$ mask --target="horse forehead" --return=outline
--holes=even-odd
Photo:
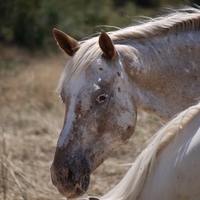
[[[69,93],[72,98],[77,98],[80,93],[84,94],[84,91],[91,92],[91,90],[94,90],[96,85],[98,85],[99,81],[100,83],[102,79],[102,77],[101,73],[96,72],[92,71],[88,71],[86,70],[82,72],[76,77],[77,78],[71,80],[70,84],[68,85],[66,89],[68,91],[69,89]]]
[[[91,63],[91,64],[85,71],[86,76],[85,74],[86,83],[87,85],[96,84],[101,80],[106,80],[108,81],[111,77],[113,73],[109,67],[110,66],[107,66],[105,62],[104,62],[100,59],[96,60],[95,62]]]
[[[63,87],[64,90],[69,90],[74,94],[78,92],[83,86],[88,88],[89,87],[99,83],[101,81],[110,83],[111,80],[112,82],[112,77],[115,77],[117,73],[119,70],[120,61],[110,62],[106,61],[102,56],[99,57],[88,65],[88,67],[83,70],[78,70],[74,72],[74,73],[67,83],[64,84]]]
[[[85,86],[86,80],[86,76],[85,72],[80,73],[75,79],[72,79],[68,87],[69,87],[70,93],[74,96],[78,94],[80,90],[83,86],[84,84]]]

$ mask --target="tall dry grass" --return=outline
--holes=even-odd
[[[0,46],[1,51],[0,58],[0,148],[0,199],[5,200],[54,200],[65,199],[57,191],[51,182],[49,169],[53,158],[57,140],[61,129],[64,117],[64,106],[58,97],[60,95],[54,92],[63,67],[67,61],[65,56],[61,53],[58,55],[42,55],[39,53],[29,53],[21,49],[14,47],[8,47]],[[143,143],[160,125],[157,121],[143,113],[140,112],[138,125],[135,133],[128,143],[113,153],[108,160],[99,167],[94,173],[91,178],[90,190],[87,192],[93,195],[105,193],[120,180],[128,168],[118,165],[132,162],[138,150]]]

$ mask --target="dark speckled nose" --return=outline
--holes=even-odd
[[[52,182],[57,188],[59,192],[63,195],[68,198],[74,198],[79,196],[83,194],[87,191],[90,181],[90,176],[91,170],[86,158],[85,158],[79,154],[75,154],[74,156],[64,156],[61,158],[60,156],[56,157],[55,158],[52,164],[51,169],[51,176]]]

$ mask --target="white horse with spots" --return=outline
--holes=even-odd
[[[200,103],[187,109],[179,114],[158,132],[152,137],[147,146],[137,158],[128,172],[118,185],[117,185],[109,192],[104,196],[100,198],[91,197],[88,199],[113,200],[200,200]]]
[[[51,169],[51,174],[53,183],[58,189],[61,194],[69,198],[74,198],[86,193],[90,180],[90,175],[110,154],[115,149],[121,145],[130,138],[134,131],[136,125],[137,115],[137,108],[153,114],[158,117],[164,120],[168,120],[176,114],[192,105],[196,104],[200,96],[200,10],[196,9],[188,8],[176,12],[166,16],[155,19],[143,24],[122,29],[108,34],[102,31],[99,37],[95,37],[81,42],[79,42],[55,28],[54,35],[59,45],[70,57],[61,77],[59,84],[62,99],[66,106],[66,114],[62,131],[59,137],[54,159]]]

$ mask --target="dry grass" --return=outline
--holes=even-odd
[[[0,62],[0,90],[1,94],[0,101],[0,192],[0,199],[5,200],[42,200],[65,199],[57,191],[51,182],[49,169],[53,158],[57,140],[62,124],[64,116],[64,106],[54,91],[63,66],[65,65],[66,59],[64,55],[51,55],[41,56],[37,53],[33,54],[25,52],[18,48],[9,48],[1,47]],[[138,126],[134,137],[125,145],[112,154],[108,160],[99,167],[94,173],[91,178],[90,188],[88,192],[93,195],[105,193],[109,189],[115,185],[123,176],[128,167],[118,165],[132,162],[139,148],[142,144],[160,125],[157,121],[143,113],[140,113]]]

